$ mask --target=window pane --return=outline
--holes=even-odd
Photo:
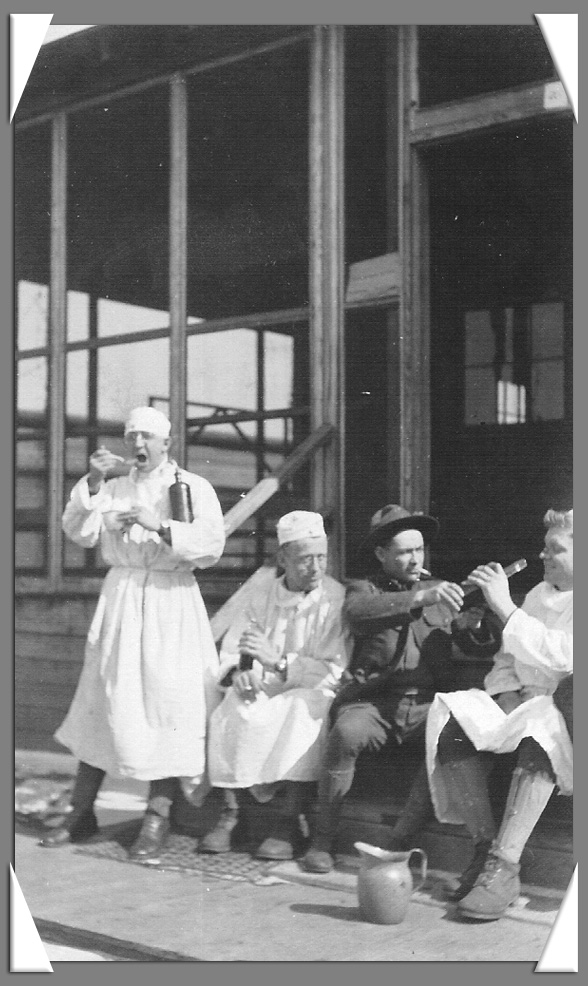
[[[66,414],[69,422],[74,420],[78,423],[85,422],[88,418],[89,396],[88,353],[84,351],[75,351],[67,354],[66,361]]]
[[[15,536],[15,567],[19,570],[39,572],[44,568],[46,561],[45,548],[46,542],[46,538],[43,533],[34,531],[16,531]]]
[[[100,420],[122,427],[130,410],[137,406],[149,404],[153,398],[168,400],[169,395],[169,342],[166,338],[106,347],[98,351],[97,413]]]
[[[466,368],[465,381],[465,424],[496,423],[496,405],[497,401],[496,384],[493,368]]]
[[[532,335],[532,351],[534,360],[539,360],[562,357],[563,351],[564,323],[564,306],[560,303],[533,305],[531,309]]]
[[[537,421],[544,420],[558,420],[564,418],[564,376],[563,363],[559,361],[543,361],[533,365],[532,372],[533,420]]]
[[[16,129],[14,135],[14,251],[17,311],[17,347],[22,350],[46,345],[48,326],[48,302],[50,235],[51,133],[49,123],[22,131]]]
[[[483,26],[461,25],[457,26],[422,26],[418,30],[419,70],[419,90],[420,106],[426,106],[509,88],[556,77],[555,68],[540,28],[536,25]]]
[[[88,338],[89,332],[90,300],[87,293],[71,290],[67,292],[67,336],[69,341],[79,341]]]
[[[102,336],[123,334],[145,330],[166,327],[169,323],[169,317],[167,311],[152,309],[142,306],[123,303],[106,299],[100,298],[97,305],[98,317],[98,335]]]
[[[308,303],[308,46],[306,41],[190,77],[187,82],[188,102],[188,195],[188,315],[207,318],[297,307]]]
[[[47,359],[43,357],[31,357],[33,358],[19,360],[17,367],[17,397],[18,423],[34,424],[41,425],[47,410]]]
[[[169,240],[169,90],[166,84],[138,94],[71,115],[68,133],[68,289],[87,296],[90,315],[99,336],[125,331],[138,310],[155,310],[157,326],[168,326]],[[71,310],[68,322],[68,340],[82,337],[80,322]]]
[[[495,355],[495,340],[489,311],[465,312],[465,354],[466,366],[481,365],[492,363]]]

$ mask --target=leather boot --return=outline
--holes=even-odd
[[[345,796],[351,787],[355,771],[355,768],[342,771],[324,771],[320,778],[318,792],[319,812],[315,830],[312,838],[311,845],[301,860],[302,867],[309,872],[322,873],[330,872],[334,865],[334,860],[331,854],[332,846],[335,838]]]
[[[214,828],[198,841],[198,852],[215,854],[230,852],[234,841],[234,833],[240,821],[239,806],[239,791],[234,789],[223,789],[223,807],[219,818]]]
[[[304,791],[303,783],[287,781],[285,801],[283,808],[283,813],[274,824],[269,835],[258,848],[255,853],[256,858],[275,860],[289,860],[294,858],[295,852],[295,843],[297,838],[299,817],[302,806]]]
[[[503,916],[508,907],[517,900],[520,893],[519,865],[511,862],[501,857],[494,847],[488,855],[484,867],[473,888],[458,904],[458,913],[469,918],[480,920],[496,920]]]
[[[198,851],[202,853],[218,854],[229,852],[232,847],[232,833],[237,826],[239,821],[239,814],[238,809],[233,809],[226,807],[221,811],[221,814],[214,828],[198,841]]]
[[[159,857],[170,827],[169,818],[163,816],[147,810],[144,817],[139,836],[129,851],[129,858],[138,861],[152,861]]]
[[[462,900],[473,888],[480,874],[484,868],[487,857],[492,845],[491,841],[482,840],[475,844],[473,857],[468,866],[461,875],[457,886],[448,889],[445,894],[447,900],[454,902]]]
[[[86,841],[93,837],[99,830],[97,820],[94,812],[91,808],[81,814],[73,810],[69,815],[65,815],[60,825],[53,829],[40,841],[39,845],[45,848],[55,848],[70,843],[77,843]]]

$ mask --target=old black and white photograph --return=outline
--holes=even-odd
[[[11,119],[14,155],[14,885],[32,919],[42,969],[71,962],[202,963],[523,963],[577,972],[577,929],[563,959],[544,958],[577,867],[573,838],[573,252],[575,102],[543,17],[530,14],[524,23],[129,23],[82,25],[46,25]]]

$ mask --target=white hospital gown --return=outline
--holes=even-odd
[[[265,673],[264,691],[250,704],[246,704],[229,688],[220,706],[215,709],[210,722],[208,746],[208,762],[210,782],[213,786],[231,788],[252,788],[284,780],[312,781],[318,778],[328,726],[327,715],[340,677],[348,662],[350,641],[342,623],[343,587],[329,576],[325,576],[320,586],[308,593],[289,592],[282,578],[271,577],[256,588],[243,615],[230,629],[224,639],[221,654],[221,678],[229,667],[239,663],[238,642],[245,625],[253,618],[264,631],[279,653],[286,655],[288,664],[287,679],[284,683],[273,673]]]
[[[551,697],[561,681],[573,671],[573,591],[561,592],[543,581],[529,592],[522,607],[511,616],[504,628],[501,649],[494,659],[494,667],[486,677],[484,691],[477,689],[437,694],[430,710],[427,722],[427,765],[432,797],[437,817],[440,821],[460,824],[462,820],[456,806],[451,803],[437,755],[438,739],[450,716],[454,716],[477,750],[504,753],[515,751],[525,737],[533,737],[549,756],[561,794],[571,795],[573,788],[573,747],[562,716]],[[520,691],[523,703],[506,716],[491,696],[508,691]]]
[[[191,524],[171,520],[169,489],[175,478],[175,467],[167,461],[145,476],[133,469],[130,475],[106,481],[95,496],[90,496],[86,476],[75,485],[63,516],[63,528],[67,536],[82,547],[91,548],[99,542],[108,569],[86,643],[83,668],[70,710],[54,737],[80,759],[113,775],[148,780],[171,776],[202,776],[204,769],[207,714],[217,701],[218,657],[205,607],[192,569],[212,566],[222,554],[225,540],[222,513],[215,491],[207,480],[182,470],[181,477],[190,487],[195,518]],[[171,548],[155,533],[135,524],[126,535],[114,525],[113,513],[134,503],[144,504],[171,527]]]

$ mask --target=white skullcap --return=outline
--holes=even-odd
[[[125,435],[131,432],[146,432],[164,438],[169,437],[171,429],[171,424],[167,417],[160,411],[152,407],[145,406],[136,408],[131,411],[125,426]]]
[[[318,513],[306,511],[294,511],[285,515],[278,521],[276,530],[279,545],[302,539],[320,537],[326,537],[322,516]]]

